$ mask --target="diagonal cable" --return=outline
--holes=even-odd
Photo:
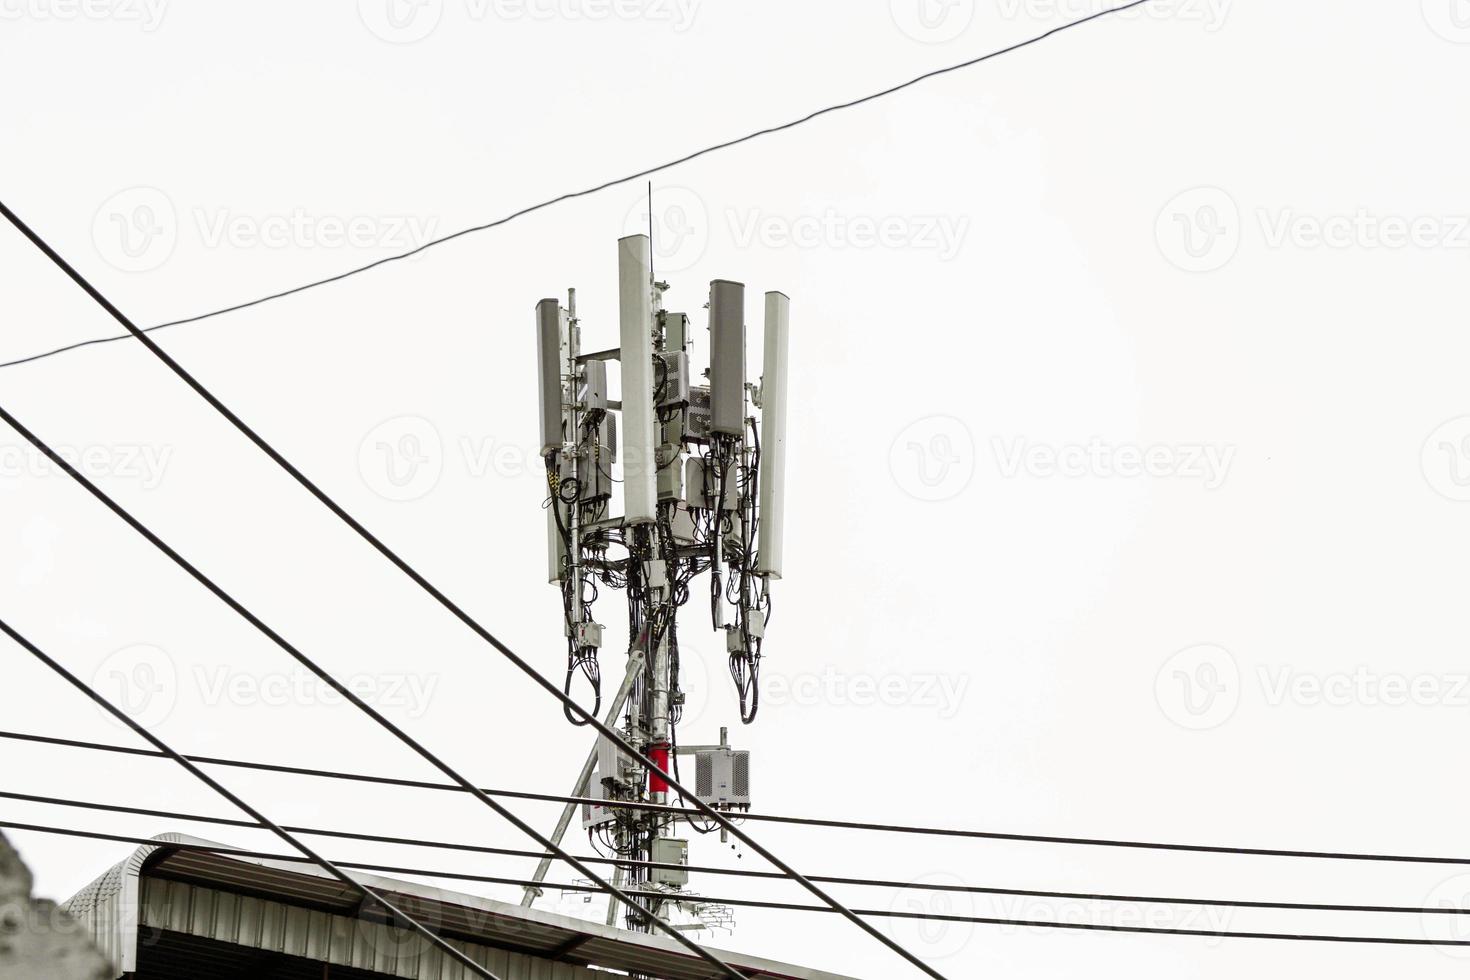
[[[1,619],[0,630],[68,683],[221,796],[253,819],[256,827],[268,830],[341,882],[407,923],[416,931],[460,963],[487,980],[502,980],[498,976],[478,964],[372,888],[354,879],[334,863],[322,857],[292,834],[275,823],[154,735],[144,726],[80,679]]]

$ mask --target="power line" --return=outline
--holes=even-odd
[[[1470,866],[1470,858],[1382,853],[1236,847],[1014,833],[888,824],[770,814],[746,813],[738,818],[745,821],[867,832],[1009,842],[1279,858]],[[424,790],[462,792],[460,787],[449,784],[203,756],[188,756],[195,763],[307,777],[333,779]],[[703,816],[699,811],[680,807],[501,789],[482,788],[487,795],[538,802],[592,804],[610,808],[651,811],[683,818]],[[55,737],[0,731],[0,739],[150,757],[158,754],[147,750]]]
[[[861,930],[934,980],[946,978],[890,937],[856,915],[691,792],[682,782],[641,753],[627,738],[597,718],[540,673],[347,512],[162,349],[1,201],[0,212],[60,269],[231,424],[329,510],[487,644],[563,705],[564,711],[575,714],[693,806]],[[93,484],[51,448],[0,407],[0,416],[78,483],[272,641],[437,768],[546,847],[556,850],[555,845],[479,790],[294,647]],[[701,956],[719,962],[690,939],[629,899],[626,903]],[[578,871],[621,895],[615,887],[579,866]]]
[[[1312,934],[1293,934],[1131,926],[1057,921],[1018,919],[857,908],[855,914],[871,917],[1014,927],[1206,938],[1435,947],[1470,947],[1470,940],[1447,940]],[[100,832],[0,821],[0,828],[198,852],[303,864],[305,859],[223,846],[176,842]],[[590,885],[552,883],[451,872],[430,871],[370,863],[344,862],[341,867],[385,874],[409,874],[425,877],[527,887],[531,886],[572,892],[595,893],[600,890]],[[692,902],[774,910],[834,914],[834,910],[824,906],[737,898],[687,895],[682,897]],[[640,897],[668,899],[681,897],[658,891],[630,891]],[[1429,914],[1454,910],[1424,909]]]
[[[507,808],[479,790],[464,777],[279,634],[85,477],[58,453],[0,405],[0,418],[114,513],[242,618],[378,725],[540,845],[555,853],[587,878],[602,886],[612,895],[733,980],[747,980],[721,959],[667,923],[563,850]],[[13,221],[18,221],[0,202],[0,210]]]
[[[609,180],[579,191],[569,192],[521,209],[503,217],[444,236],[399,254],[374,261],[333,276],[204,313],[143,328],[145,333],[197,322],[260,305],[350,278],[387,264],[412,257],[429,249],[466,236],[498,227],[535,212],[575,199],[658,174],[707,155],[767,136],[796,128],[823,116],[881,99],[931,79],[968,68],[1025,48],[1092,21],[1142,5],[1150,0],[1133,0],[1123,5],[1101,11],[1047,31],[1029,39],[963,62],[928,72],[884,90],[817,110],[802,117],[703,148],[675,159],[626,176]],[[31,363],[79,349],[127,339],[131,334],[87,340],[0,364],[0,369]]]
[[[193,776],[253,819],[258,829],[266,829],[338,880],[407,923],[417,932],[476,974],[489,980],[502,979],[453,947],[416,919],[396,906],[375,890],[357,881],[336,865],[318,854],[292,834],[276,824],[153,734],[145,727],[69,671],[0,618],[0,630],[65,681],[161,752],[167,755]]]
[[[911,889],[919,891],[1132,904],[1168,905],[1297,911],[1431,915],[1470,915],[1470,908],[1364,905],[1130,895],[1089,892],[1002,888],[991,886],[924,884],[908,881],[854,877],[809,875],[811,881],[848,886]],[[258,826],[248,821],[172,811],[83,801],[0,790],[0,799],[93,811],[151,817],[257,830]],[[286,826],[282,829],[297,835],[511,857],[547,858],[555,855],[534,851],[302,827]],[[579,859],[590,864],[619,865],[762,880],[789,881],[786,875],[774,872],[579,855]],[[450,875],[423,870],[395,869],[399,873],[446,877]],[[521,884],[517,881],[474,878],[499,883]]]

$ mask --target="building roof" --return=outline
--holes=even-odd
[[[66,902],[66,909],[85,924],[122,976],[148,966],[148,976],[191,978],[209,974],[212,962],[237,950],[241,956],[271,954],[344,968],[343,976],[391,976],[422,980],[471,980],[467,970],[414,933],[387,924],[375,913],[362,914],[361,895],[317,868],[307,865],[170,847],[172,843],[227,847],[179,834],[161,834]],[[356,876],[500,976],[558,980],[593,980],[608,974],[587,968],[595,966],[677,980],[714,980],[721,975],[673,941],[424,884],[354,872]],[[854,980],[850,978],[733,952],[714,952],[753,980]]]

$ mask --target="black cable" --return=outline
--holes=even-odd
[[[740,820],[799,826],[895,834],[1072,846],[1086,846],[1259,857],[1470,866],[1470,858],[1359,852],[1336,852],[1294,849],[1252,848],[1026,834],[873,823],[758,813],[741,813]],[[185,757],[196,763],[290,775],[341,780],[425,790],[461,792],[461,787],[449,784],[193,755]],[[699,810],[654,804],[485,788],[480,790],[488,795],[536,802],[593,804],[612,809],[638,810],[659,813],[686,820],[704,817]],[[0,739],[12,740],[153,758],[161,754],[140,749],[55,737],[0,731]]]
[[[567,708],[572,710],[644,768],[687,796],[699,810],[860,929],[934,980],[947,979],[890,937],[856,915],[683,787],[678,786],[672,776],[637,750],[625,737],[590,714],[494,635],[339,505],[163,350],[1,201],[0,212],[59,268],[193,390],[315,498],[463,624]],[[552,843],[476,788],[290,644],[112,500],[47,445],[0,408],[0,415],[71,477],[256,628],[331,685],[357,707],[473,794],[546,846]],[[719,964],[720,960],[654,915],[649,919],[703,958]],[[617,896],[623,893],[587,871],[585,876],[604,884]]]
[[[1129,3],[1093,14],[1013,45],[961,63],[929,72],[887,89],[843,103],[828,106],[797,119],[716,144],[627,176],[610,180],[580,191],[566,193],[522,209],[504,217],[439,238],[405,252],[374,261],[339,274],[223,308],[145,328],[149,332],[192,323],[252,307],[346,279],[389,263],[409,258],[426,250],[468,235],[496,228],[531,213],[571,200],[650,176],[716,152],[797,127],[823,116],[883,98],[933,78],[974,66],[1043,41],[1055,35],[1103,17],[1139,6],[1149,0],[1134,0]],[[0,369],[26,364],[78,349],[128,339],[129,333],[80,342],[1,364]]]
[[[211,789],[254,820],[258,828],[268,830],[313,863],[369,901],[376,903],[393,916],[400,918],[414,930],[478,976],[491,980],[502,979],[446,942],[418,920],[399,908],[374,889],[358,881],[279,826],[153,734],[148,729],[80,679],[15,630],[4,620],[0,618],[0,630],[69,684]]]
[[[601,878],[507,808],[479,790],[464,777],[279,634],[85,477],[51,447],[24,426],[1,405],[0,417],[70,477],[236,613],[360,711],[414,752],[540,845],[556,853],[580,873],[641,914],[645,911],[635,900]],[[747,980],[717,956],[656,916],[648,916],[649,922],[734,980]]]
[[[1005,888],[989,886],[926,884],[888,879],[811,875],[811,880],[846,886],[909,889],[921,891],[1131,904],[1178,905],[1290,911],[1341,912],[1353,913],[1470,915],[1470,908],[1443,908],[1284,902],[1178,897],[1169,897]],[[0,798],[44,805],[260,830],[259,826],[247,821],[180,812],[83,801],[0,790]],[[542,859],[555,856],[545,852],[301,827],[285,826],[288,833],[345,840],[510,857]],[[729,877],[787,881],[786,876],[775,872],[591,856],[579,858],[589,863],[636,866],[650,869],[673,870]],[[439,875],[439,872],[399,869],[399,873]]]
[[[1451,947],[1470,946],[1470,940],[1448,940],[1196,930],[1015,919],[858,908],[855,914],[872,917],[1004,926],[1223,939],[1239,939],[1410,946]],[[194,844],[5,821],[0,821],[0,828],[134,844],[152,847],[305,864],[307,859],[216,845]],[[341,867],[386,874],[409,874],[417,876],[579,892],[596,893],[600,890],[590,885],[552,883],[451,872],[430,871],[377,864],[344,862]],[[628,893],[643,897],[775,910],[834,914],[834,910],[825,906],[636,890]],[[1425,909],[1424,912],[1437,913],[1456,910]]]

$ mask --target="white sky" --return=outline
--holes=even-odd
[[[1019,54],[662,174],[656,208],[671,305],[698,314],[708,279],[732,278],[794,298],[788,561],[767,646],[768,702],[756,727],[732,733],[752,753],[761,810],[1021,832],[1276,847],[1468,855],[1455,753],[1470,715],[1462,596],[1470,582],[1470,399],[1463,294],[1470,244],[1464,183],[1470,11],[1463,0],[1369,4],[1158,0],[1145,12],[1091,25]],[[442,234],[1019,40],[1097,8],[1084,0],[911,4],[628,0],[618,8],[432,0],[395,35],[378,3],[0,0],[3,197],[138,322],[154,323],[290,287]],[[535,301],[576,285],[589,346],[615,345],[616,237],[637,228],[641,188],[625,186],[309,294],[159,335],[170,351],[343,503],[549,675],[561,670],[557,593],[544,584],[531,316]],[[82,452],[107,489],[333,672],[374,685],[380,706],[482,784],[563,793],[587,746],[557,709],[326,514],[136,345],[111,345],[0,373],[0,401],[53,443]],[[0,614],[84,676],[112,686],[150,664],[165,691],[140,708],[158,733],[186,751],[412,776],[433,774],[349,709],[294,695],[279,706],[251,694],[293,676],[284,657],[62,477],[41,475],[14,435],[0,432]],[[1443,867],[1330,864],[875,837],[752,824],[760,839],[808,872],[1030,888],[1406,905],[1466,903],[1470,881]],[[1464,961],[1434,950],[897,925],[894,932],[948,976],[1226,978],[1257,974],[1461,976]],[[526,846],[471,802],[230,772],[229,783],[281,822]],[[1160,910],[841,889],[852,904],[1169,927],[1455,936],[1444,918]],[[168,766],[0,743],[7,789],[232,815]],[[1,361],[116,328],[13,232],[0,231]],[[727,945],[872,979],[917,974],[835,918],[742,911]],[[130,736],[11,647],[0,706],[3,728],[128,743]],[[15,834],[43,893],[64,898],[122,857],[128,847]],[[735,718],[733,693],[696,601],[684,633],[699,688],[683,740],[708,741]],[[195,827],[5,803],[0,818],[144,834]],[[416,435],[430,468],[396,487],[376,446]],[[696,879],[705,893],[805,900],[794,886]],[[446,866],[445,855],[331,846],[336,858]],[[701,841],[692,859],[754,868],[759,860]],[[478,873],[525,875],[530,862],[466,861]],[[603,621],[620,623],[620,597],[604,593]],[[211,834],[268,848],[264,835]],[[549,825],[553,807],[517,808]],[[333,238],[350,221],[365,241]]]

